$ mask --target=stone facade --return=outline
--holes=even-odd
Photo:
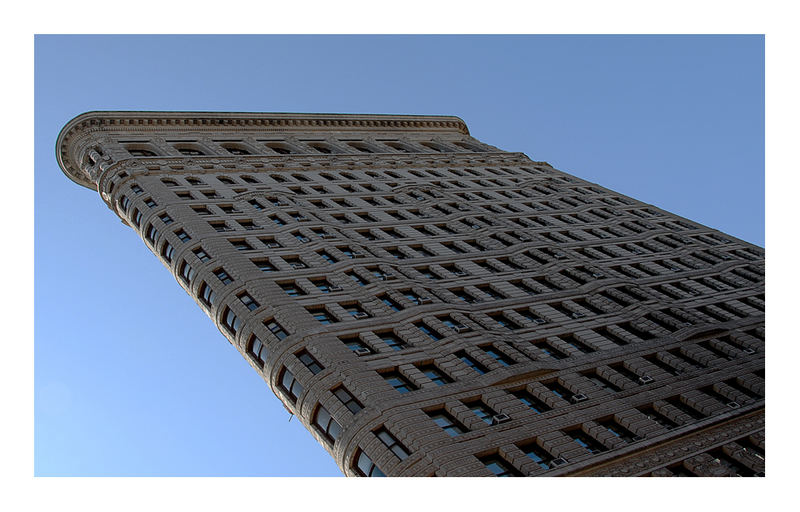
[[[456,117],[230,113],[90,112],[71,120],[59,135],[56,151],[61,169],[76,183],[97,190],[110,209],[144,241],[288,408],[330,453],[347,476],[551,476],[561,475],[743,476],[764,475],[764,249],[567,174],[518,153],[505,152],[470,137],[465,123]]]

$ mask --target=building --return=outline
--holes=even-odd
[[[285,405],[327,449],[347,476],[532,476],[547,475],[760,476],[764,474],[764,249],[561,172],[519,153],[508,153],[470,137],[465,123],[456,117],[239,113],[89,112],[70,120],[58,137],[56,152],[62,171],[77,184],[97,190],[107,206],[137,233]]]

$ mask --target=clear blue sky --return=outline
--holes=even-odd
[[[520,151],[555,167],[754,243],[764,246],[764,38],[756,36],[37,36],[35,43],[35,474],[41,476],[341,476],[331,458],[296,419],[290,422],[286,410],[141,241],[106,208],[97,194],[71,183],[58,168],[53,152],[60,128],[75,115],[90,110],[187,110],[439,114],[461,116],[475,137],[509,151]]]

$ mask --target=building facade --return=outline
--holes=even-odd
[[[96,190],[109,208],[137,233],[285,405],[334,458],[347,476],[764,476],[764,249],[564,173],[519,153],[506,152],[470,137],[465,123],[457,117],[233,113],[89,112],[70,120],[58,137],[56,152],[62,171],[77,184]]]

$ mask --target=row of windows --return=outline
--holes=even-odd
[[[231,155],[298,154],[320,153],[325,154],[343,154],[355,150],[361,153],[387,153],[452,152],[457,151],[480,152],[486,151],[480,145],[462,141],[450,141],[446,144],[430,141],[401,142],[397,140],[371,141],[340,139],[335,143],[328,140],[302,140],[297,143],[284,140],[257,141],[263,143],[258,146],[241,141],[235,142],[220,142],[219,146]],[[181,154],[187,156],[215,155],[219,152],[195,141],[186,141],[172,143],[172,148]],[[157,147],[147,142],[138,142],[134,143],[125,143],[126,150],[134,157],[152,157],[159,156]],[[452,144],[457,150],[447,144]]]

